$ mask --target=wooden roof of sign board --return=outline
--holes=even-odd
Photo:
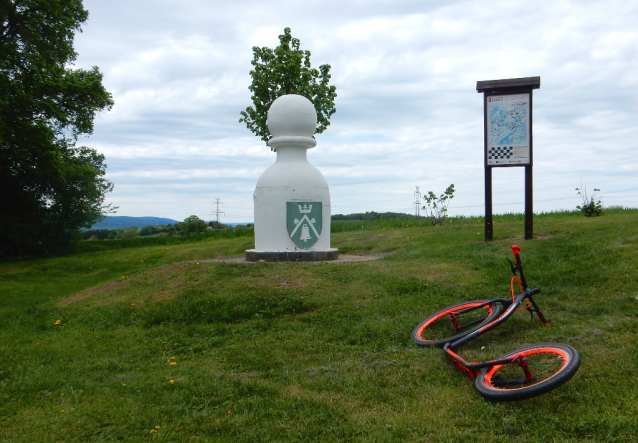
[[[540,89],[540,76],[535,77],[531,77],[507,79],[498,80],[478,81],[477,84],[477,92],[488,92],[496,90],[528,89]]]

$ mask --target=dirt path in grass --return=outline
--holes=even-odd
[[[151,270],[148,272],[165,274],[176,272],[176,267],[181,264],[186,263],[211,263],[220,262],[253,265],[258,265],[266,262],[262,261],[252,262],[247,261],[244,255],[239,256],[225,257],[219,257],[208,259],[196,260],[192,260],[177,262]],[[88,289],[72,296],[59,302],[58,305],[64,307],[69,306],[76,302],[87,298],[99,293],[113,292],[118,290],[122,286],[127,283],[128,278],[125,279],[109,282],[102,285]],[[337,264],[341,264],[362,262],[380,259],[390,254],[385,253],[377,253],[373,254],[359,255],[340,254],[337,260],[321,261],[311,261],[289,262],[287,263],[310,264],[326,263]]]
[[[117,289],[123,285],[126,281],[118,280],[119,281],[110,282],[103,285],[86,290],[72,296],[59,302],[58,306],[66,307],[78,301],[89,297],[95,294],[102,292],[106,292],[113,291]]]
[[[288,263],[311,264],[324,263],[337,264],[363,262],[380,259],[390,254],[377,253],[376,254],[354,255],[340,254],[336,260],[310,261],[288,262]],[[191,263],[197,262],[202,263],[221,262],[247,264],[255,264],[266,263],[263,259],[256,262],[251,262],[247,261],[244,255],[239,256],[225,257],[220,257],[209,259],[187,261]]]

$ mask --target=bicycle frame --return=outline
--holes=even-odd
[[[509,262],[515,279],[519,273],[524,291],[512,300],[501,298],[496,298],[479,305],[459,311],[459,314],[483,308],[494,303],[500,303],[505,311],[496,319],[477,330],[453,342],[447,343],[443,346],[443,350],[447,353],[458,368],[472,377],[476,377],[482,368],[519,362],[524,372],[524,379],[508,382],[512,384],[522,383],[535,378],[528,369],[526,359],[515,356],[511,358],[478,362],[468,362],[454,352],[455,349],[477,337],[495,328],[508,319],[522,303],[526,298],[530,303],[526,308],[531,314],[535,312],[541,322],[547,325],[547,321],[532,296],[539,293],[541,289],[529,289],[523,271],[519,253],[521,248],[512,244],[516,264]],[[453,314],[451,320],[457,329],[459,328]],[[481,321],[481,319],[464,326],[470,326]]]
[[[524,275],[520,258],[520,247],[512,245],[516,263],[510,261],[511,269],[514,275],[510,280],[511,298],[502,298],[470,300],[447,307],[431,315],[418,324],[412,331],[412,338],[418,346],[433,346],[442,347],[447,356],[461,371],[474,378],[477,390],[487,400],[503,401],[528,399],[548,392],[564,384],[572,378],[580,366],[581,357],[577,350],[570,345],[559,343],[544,343],[525,345],[501,355],[498,359],[479,362],[468,362],[456,353],[458,348],[477,337],[497,327],[506,320],[517,310],[526,309],[532,318],[535,312],[542,323],[548,324],[533,297],[541,291],[529,288]]]

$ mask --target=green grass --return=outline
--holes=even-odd
[[[0,264],[0,442],[77,442],[100,441],[270,442],[299,441],[388,442],[635,441],[638,434],[638,352],[638,210],[614,210],[599,218],[586,218],[576,213],[549,213],[535,216],[535,240],[523,241],[523,215],[511,214],[495,217],[494,242],[485,243],[481,218],[455,218],[442,227],[364,221],[356,230],[335,230],[331,243],[343,253],[388,253],[380,260],[348,264],[268,263],[242,264],[196,262],[211,257],[239,255],[254,245],[251,237],[201,239],[200,243],[132,245],[120,249],[90,250],[58,258],[22,260]],[[484,401],[470,381],[446,361],[440,349],[420,349],[410,341],[410,332],[419,321],[440,308],[468,299],[508,295],[510,271],[506,262],[512,242],[521,246],[528,282],[543,291],[535,298],[552,323],[546,327],[522,310],[502,326],[459,349],[462,356],[474,361],[494,358],[525,343],[562,342],[576,347],[582,355],[582,366],[571,382],[541,397],[509,404]]]

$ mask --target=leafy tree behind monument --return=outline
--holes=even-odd
[[[316,133],[322,133],[330,124],[329,119],[336,111],[334,103],[336,96],[336,87],[329,85],[331,65],[325,64],[321,65],[318,70],[311,68],[310,51],[300,49],[300,40],[292,37],[290,28],[284,28],[284,34],[279,35],[280,45],[273,50],[266,47],[253,47],[254,58],[251,63],[254,68],[250,72],[252,83],[249,89],[253,94],[251,98],[254,105],[241,112],[242,117],[238,122],[245,122],[247,127],[265,142],[272,138],[266,123],[268,110],[275,99],[282,95],[289,94],[297,94],[308,98],[313,104],[317,113],[317,124]]]
[[[106,166],[102,155],[90,148],[76,146],[77,137],[93,133],[93,121],[97,112],[111,109],[113,102],[111,94],[102,86],[102,75],[96,66],[89,70],[68,68],[77,57],[73,45],[74,35],[88,18],[88,12],[83,7],[81,0],[0,0],[0,257],[22,254],[58,252],[66,247],[82,227],[88,227],[112,210],[109,205],[104,205],[105,194],[114,186],[104,178]]]

